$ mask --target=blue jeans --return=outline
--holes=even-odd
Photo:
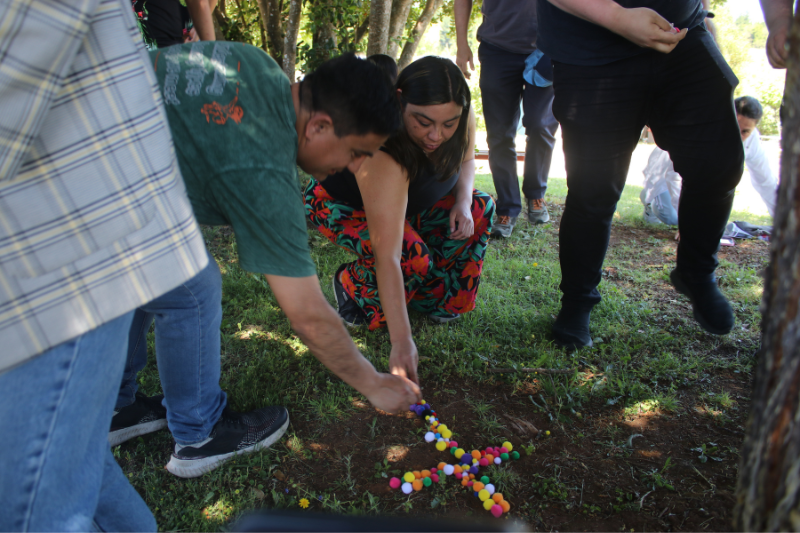
[[[0,454],[0,498],[4,509],[0,516],[0,531],[156,531],[155,520],[143,500],[130,484],[113,458],[108,443],[108,435],[117,388],[125,358],[125,349],[132,313],[128,313],[83,335],[49,350],[22,365],[0,375],[0,426],[3,430],[3,450]]]
[[[651,206],[653,213],[662,223],[669,225],[678,225],[678,214],[673,206],[669,191],[664,191],[656,197],[652,203]]]
[[[147,331],[155,318],[155,349],[160,379],[164,394],[164,406],[167,410],[168,426],[176,442],[182,445],[194,444],[206,439],[220,417],[227,402],[226,394],[220,389],[220,328],[222,316],[221,300],[222,292],[221,274],[214,258],[209,254],[209,265],[196,276],[185,283],[136,310],[130,330],[128,355],[116,404],[117,409],[133,404],[137,389],[136,376],[147,364]]]
[[[489,163],[497,194],[496,211],[498,215],[518,216],[522,207],[517,169],[515,138],[520,120],[520,100],[524,111],[522,121],[527,133],[522,191],[527,199],[542,199],[545,194],[558,123],[552,113],[552,105],[554,94],[552,87],[543,88],[530,85],[524,81],[523,76],[527,54],[514,54],[482,41],[478,50],[481,67],[480,84],[489,151]]]

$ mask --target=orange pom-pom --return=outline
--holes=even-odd
[[[454,468],[454,473],[462,473],[462,467],[459,465],[455,465]]]
[[[467,486],[468,486],[469,479],[467,477],[463,477],[461,481],[461,485],[466,487]]]
[[[423,488],[423,484],[421,480],[417,479],[413,482],[412,481],[412,486],[415,491],[419,491]]]
[[[416,479],[421,479],[422,475],[420,471],[414,471],[412,472]]]
[[[504,500],[502,493],[496,493],[492,495],[492,500],[493,498],[494,502],[499,504],[500,502]]]
[[[474,480],[475,478],[475,474],[469,474],[469,479]]]
[[[447,463],[441,462],[437,465],[437,469],[440,471],[443,471]]]
[[[431,474],[430,470],[422,470],[421,473],[422,478],[426,478],[431,476]]]
[[[473,485],[473,490],[477,492],[479,492],[484,488],[484,484],[481,482],[475,482]]]
[[[481,455],[479,451],[477,450],[473,450],[471,453],[472,457],[475,459],[480,459],[481,457]]]
[[[502,508],[504,513],[510,512],[509,511],[511,506],[510,505],[506,500],[503,500],[499,502],[499,504]]]

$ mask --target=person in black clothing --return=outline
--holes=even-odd
[[[721,54],[703,21],[707,14],[699,0],[631,0],[618,3],[611,0],[539,0],[539,47],[553,59],[555,100],[552,108],[562,127],[567,173],[568,194],[559,232],[562,306],[552,329],[557,344],[570,348],[592,345],[588,319],[592,308],[602,299],[597,289],[610,235],[611,221],[625,183],[631,156],[643,127],[649,124],[658,146],[668,152],[684,184],[679,209],[680,238],[676,267],[669,276],[676,289],[691,299],[696,320],[710,333],[726,334],[734,327],[733,311],[717,287],[714,272],[718,264],[716,254],[743,169],[744,154],[733,104],[733,92],[738,81]]]
[[[146,34],[145,40],[153,42],[158,49],[177,44],[183,44],[187,39],[187,35],[183,30],[187,30],[191,21],[196,39],[207,41],[215,40],[214,30],[211,14],[216,4],[216,0],[187,0],[185,7],[177,0],[134,0],[133,8],[139,17],[143,28]]]

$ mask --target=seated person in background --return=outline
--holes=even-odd
[[[742,140],[744,144],[745,163],[750,173],[752,185],[764,201],[770,216],[774,216],[778,183],[778,179],[770,166],[760,140],[760,135],[756,127],[763,114],[762,106],[755,97],[743,96],[734,101]],[[681,190],[681,177],[675,171],[668,153],[656,147],[651,154],[644,172],[645,179],[644,188],[639,197],[644,205],[644,217],[648,222],[678,225],[678,206]]]
[[[198,42],[151,52],[183,178],[198,223],[210,225],[231,225],[235,233],[240,267],[250,272],[263,273],[295,332],[321,362],[380,409],[395,413],[420,399],[419,387],[403,377],[379,373],[360,353],[322,293],[310,253],[302,200],[298,188],[296,165],[323,181],[328,174],[347,168],[355,172],[400,125],[400,112],[390,83],[377,66],[348,54],[329,61],[297,83],[291,84],[274,60],[259,48],[239,43],[219,42],[212,44]],[[136,310],[130,332],[128,356],[109,437],[112,445],[168,425],[177,444],[166,468],[179,477],[196,477],[215,468],[236,453],[247,453],[272,445],[288,427],[288,411],[275,405],[240,415],[230,410],[220,384],[221,275],[213,256],[207,268],[191,280]],[[136,375],[147,363],[146,335],[154,318],[156,356],[164,397],[148,398],[137,392]]]
[[[215,36],[212,15],[213,10],[216,6],[217,0],[186,0],[186,7],[177,0],[134,0],[133,9],[139,18],[144,39],[149,48],[162,48],[190,41],[215,41]],[[190,31],[185,32],[189,22],[193,23]]]
[[[449,322],[474,309],[494,206],[489,194],[474,190],[474,116],[471,110],[469,89],[461,71],[451,60],[435,57],[423,57],[403,69],[397,81],[397,96],[402,108],[403,126],[358,172],[346,171],[337,173],[323,182],[312,180],[305,192],[306,211],[310,222],[334,243],[359,255],[358,260],[340,266],[334,276],[333,285],[340,315],[348,325],[368,324],[370,330],[388,325],[392,346],[389,364],[390,370],[416,381],[418,353],[411,332],[407,307],[424,313],[437,322]]]

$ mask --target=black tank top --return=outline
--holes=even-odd
[[[439,181],[441,176],[436,173],[432,164],[426,164],[420,175],[409,184],[406,217],[414,216],[431,207],[454,188],[459,176],[459,171],[445,181]],[[324,181],[320,182],[324,189],[335,199],[356,208],[363,208],[363,200],[355,177],[349,170],[345,170],[328,176]]]

